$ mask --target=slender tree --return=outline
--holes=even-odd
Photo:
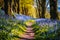
[[[28,8],[25,7],[24,10],[25,11],[25,15],[28,15]]]
[[[50,0],[50,13],[51,17],[49,18],[53,19],[57,19],[58,18],[57,7],[57,0]]]
[[[42,5],[42,9],[41,18],[45,18],[46,6],[46,0],[41,0],[42,4],[40,5]]]
[[[18,15],[20,10],[19,7],[20,7],[19,4],[20,0],[17,0],[18,7],[17,10]]]
[[[39,19],[41,16],[41,0],[36,0],[38,12]]]
[[[10,10],[8,10],[10,13],[11,14],[12,2],[12,0],[8,0],[9,4],[7,5],[10,5],[10,8],[7,8]]]
[[[22,12],[20,13],[24,14],[24,2],[25,4],[24,0],[19,1],[21,2],[21,8]]]
[[[16,12],[16,0],[14,0],[14,12]]]
[[[5,14],[8,14],[8,0],[4,0],[4,8]]]

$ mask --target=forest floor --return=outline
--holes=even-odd
[[[28,16],[25,16],[25,15],[16,15],[16,18],[12,18],[7,15],[4,16],[0,16],[1,18],[3,18],[0,22],[2,21],[2,23],[0,23],[0,27],[1,27],[1,25],[5,25],[5,26],[2,26],[3,29],[6,26],[6,27],[8,27],[7,29],[9,29],[9,27],[13,28],[11,26],[13,25],[14,27],[16,27],[18,31],[17,32],[20,32],[21,33],[18,29],[18,28],[16,27],[18,25],[16,24],[16,26],[13,25],[15,22],[14,21],[17,21],[17,23],[20,23],[18,27],[20,27],[21,26],[22,28],[24,27],[22,27],[23,24],[26,24],[25,21],[27,21],[27,25],[29,25],[29,23],[28,22],[30,22],[31,21],[34,20],[34,23],[36,22],[36,24],[34,24],[35,26],[34,26],[34,28],[33,28],[33,26],[28,26],[26,27],[26,25],[24,25],[25,27],[24,28],[26,27],[26,30],[24,31],[24,34],[21,36],[19,37],[19,40],[34,40],[35,39],[35,40],[40,40],[40,36],[41,36],[41,38],[43,38],[43,39],[47,37],[48,38],[48,37],[53,40],[53,38],[55,39],[58,39],[58,37],[60,38],[60,31],[59,30],[60,30],[60,20],[51,20],[51,19],[45,19],[45,18],[35,19]],[[9,20],[8,19],[10,20],[11,19],[11,22],[9,21],[8,22],[5,22],[5,20],[3,21],[3,19]],[[45,31],[47,32],[47,34],[45,34]],[[6,23],[7,23],[8,26],[6,26]],[[0,37],[1,39],[3,39],[3,37],[2,38]],[[30,21],[27,21],[27,20],[30,20]],[[8,22],[9,22],[9,25],[8,25]],[[14,29],[11,29],[11,31]],[[39,34],[41,33],[42,35]],[[20,23],[21,21],[22,23]],[[39,29],[38,31],[37,29]],[[15,29],[14,31],[16,31]],[[53,35],[55,35],[54,37]],[[35,25],[38,24],[38,25]],[[5,30],[2,30],[5,31]],[[14,33],[14,32],[11,32]],[[38,33],[38,34],[35,34]],[[16,35],[19,36],[19,35]],[[24,23],[22,24],[22,23]],[[8,27],[8,26],[10,26]],[[39,30],[41,30],[39,31]],[[57,33],[55,34],[55,33]],[[4,36],[2,35],[2,36]],[[49,35],[47,36],[47,35]],[[52,37],[53,36],[53,38]],[[20,38],[20,37],[22,37]],[[43,37],[45,37],[43,38]],[[10,19],[9,19],[10,18]],[[18,20],[18,21],[17,20]],[[5,24],[4,23],[5,23]],[[21,25],[20,24],[21,24]],[[20,28],[21,29],[21,28]],[[33,30],[34,29],[34,30]],[[36,29],[36,30],[35,29]],[[23,32],[23,31],[22,32]],[[16,32],[15,32],[16,33]],[[0,33],[1,34],[1,33]],[[44,33],[44,34],[43,34]],[[36,36],[37,35],[37,36]],[[51,35],[51,36],[50,36]],[[58,35],[58,36],[57,36]],[[6,38],[5,39],[6,39]]]

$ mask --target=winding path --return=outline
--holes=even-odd
[[[34,35],[33,28],[31,27],[27,27],[27,29],[24,35],[20,40],[34,40]]]

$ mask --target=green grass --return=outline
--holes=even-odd
[[[24,25],[22,21],[15,20],[15,21],[10,19],[6,19],[8,20],[1,18],[0,21],[0,40],[19,40],[22,34],[23,35],[24,34],[26,30],[26,26]]]
[[[0,40],[20,40],[21,36],[25,33],[26,29],[26,25],[25,22],[21,21],[22,20],[18,20],[6,19],[8,20],[1,18],[0,19]],[[38,24],[35,23],[35,21],[33,25],[32,25],[35,35],[35,40],[48,40],[46,39],[51,40],[59,39],[57,40],[59,40],[60,36],[60,25],[57,23],[56,25],[58,29],[56,31],[53,31],[54,30],[54,29],[53,25],[52,27],[47,26],[49,25],[44,25],[43,27]],[[52,30],[52,31],[54,32],[49,32]],[[27,20],[27,22],[28,22],[28,21]],[[30,22],[30,21],[29,20],[29,22]]]
[[[54,30],[54,27],[50,27],[46,25],[42,27],[40,26],[37,25],[39,24],[34,24],[33,27],[33,29],[35,33],[35,40],[59,40],[60,38],[59,39],[60,35],[60,30],[59,32],[60,28],[60,26],[59,28],[57,23],[57,25],[58,29],[55,31],[52,30]],[[49,32],[52,31],[53,31],[53,32]]]

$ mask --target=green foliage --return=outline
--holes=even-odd
[[[15,19],[15,21],[10,19],[6,19],[8,20],[1,18],[0,21],[0,39],[3,40],[19,40],[21,36],[25,33],[26,29],[25,25],[22,25],[24,24],[19,22],[21,21],[16,21]]]
[[[59,28],[59,29],[58,29],[54,31],[54,27],[50,27],[46,25],[42,27],[43,26],[38,26],[38,24],[34,24],[33,27],[33,29],[35,33],[35,40],[48,40],[46,39],[51,40],[59,39],[60,35],[59,37],[60,32],[59,32],[60,28],[58,27]],[[58,23],[57,25],[58,26]]]
[[[19,21],[20,20],[16,20],[6,19],[8,20],[1,18],[0,19],[0,39],[3,40],[19,40],[26,31],[26,24],[28,24],[32,23],[34,24],[30,26],[32,26],[35,33],[35,40],[48,40],[46,39],[51,40],[59,39],[60,35],[60,24],[57,23],[56,25],[58,29],[56,30],[55,31],[53,26],[48,27],[50,26],[46,25],[41,26],[43,25],[40,26],[39,24],[36,24],[34,20],[29,20],[25,22]]]

